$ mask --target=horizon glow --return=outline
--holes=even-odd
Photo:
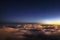
[[[44,20],[44,22],[42,23],[47,24],[60,24],[60,18],[51,18],[53,19],[48,19]]]

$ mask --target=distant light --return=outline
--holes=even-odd
[[[56,24],[60,25],[60,18],[54,18],[52,19],[48,19],[44,20],[44,22],[42,23],[47,24]]]

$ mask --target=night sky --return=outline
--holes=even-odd
[[[0,22],[39,22],[52,21],[56,21],[60,22],[60,0],[7,0],[9,1],[5,0],[1,0],[3,1],[0,1],[1,6],[0,4],[1,11],[1,15],[0,13],[1,19],[0,17]]]

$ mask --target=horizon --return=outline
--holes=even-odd
[[[12,1],[13,0],[6,1],[8,0],[2,0],[1,2],[0,0],[1,4],[1,12],[0,17],[1,15],[0,20],[0,22],[3,23],[21,23],[19,22],[24,23],[40,23],[53,24],[60,24],[60,1],[58,0],[22,0],[16,1],[18,0]]]

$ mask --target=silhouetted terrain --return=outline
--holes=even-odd
[[[31,24],[27,24],[28,26],[25,25],[23,24],[23,25],[22,24],[19,25],[19,24],[13,24],[11,25],[10,23],[7,27],[4,26],[2,27],[2,25],[0,26],[0,40],[60,40],[60,33],[57,33],[57,31],[53,28],[52,29],[50,28],[52,26],[48,27],[46,26],[47,28],[44,29],[44,28],[43,29],[41,28],[41,26],[44,27],[45,27],[39,24],[37,25],[38,29],[37,28],[33,28],[33,26],[31,26]],[[14,28],[14,25],[15,25],[15,28]],[[38,27],[38,25],[40,25],[39,27]],[[29,27],[32,27],[29,29]],[[20,25],[22,25],[22,26],[20,26]],[[43,30],[45,30],[44,32]],[[46,32],[47,34],[45,34]],[[36,24],[35,25],[36,26]],[[10,26],[12,26],[10,27]],[[28,26],[30,26],[28,27]],[[26,26],[26,27],[25,26]],[[21,27],[21,28],[20,28]],[[25,27],[25,28],[24,27]],[[27,29],[26,29],[27,28]],[[40,28],[40,29],[39,28]],[[41,30],[42,29],[42,30]],[[55,31],[54,31],[55,30]],[[55,31],[56,31],[56,32]],[[60,31],[59,31],[60,32]]]
[[[3,38],[1,40],[60,40],[60,34],[59,36],[51,35],[45,35],[41,32],[40,34],[39,30],[33,29],[35,30],[28,30],[33,34],[30,34],[26,33],[21,36],[25,36],[22,38],[17,38],[17,36],[15,34],[16,37],[12,37],[12,36],[11,32],[3,31],[1,32],[0,30],[0,34],[3,34],[1,35],[0,36],[0,38]],[[19,33],[18,35],[20,35]],[[19,31],[18,30],[18,32],[19,32]],[[16,31],[16,33],[17,33],[17,32]],[[6,39],[4,39],[4,38],[5,38]]]

